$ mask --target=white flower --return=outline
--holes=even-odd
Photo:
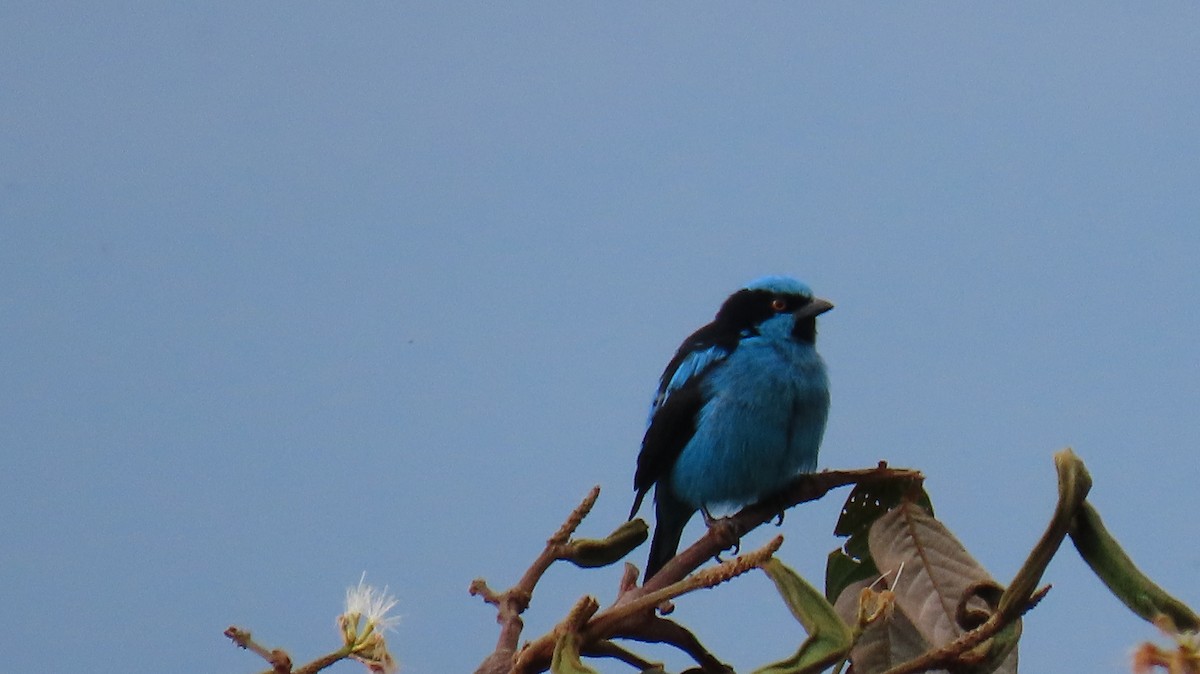
[[[384,637],[384,632],[393,630],[400,620],[400,616],[389,616],[388,612],[397,605],[397,600],[388,594],[386,585],[382,591],[365,584],[365,571],[358,584],[347,589],[345,609],[338,619],[338,624],[342,631],[344,642],[349,651],[349,656],[364,663],[370,671],[385,674],[393,674],[398,670],[398,666],[389,652]]]
[[[381,632],[395,629],[400,620],[400,616],[388,616],[388,612],[397,604],[396,598],[388,595],[387,585],[381,591],[365,583],[365,571],[357,586],[349,587],[346,592],[344,616],[351,617],[351,622],[357,622],[353,617],[366,618],[366,631],[372,630]]]

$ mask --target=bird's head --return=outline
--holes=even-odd
[[[809,344],[815,343],[816,317],[833,308],[833,304],[826,300],[814,297],[812,290],[805,284],[793,278],[782,276],[766,276],[753,281],[729,297],[723,304],[717,314],[716,321],[736,329],[743,335],[761,334],[765,336],[790,337]]]

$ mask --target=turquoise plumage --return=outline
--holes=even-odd
[[[756,280],[726,299],[713,321],[685,340],[661,376],[638,461],[632,519],[649,489],[655,487],[656,527],[645,577],[650,579],[676,552],[684,526],[697,510],[744,506],[776,492],[799,473],[815,471],[829,406],[829,385],[825,365],[815,348],[816,316],[832,308],[830,302],[815,298],[807,285],[788,277],[772,276]]]

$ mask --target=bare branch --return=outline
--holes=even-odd
[[[613,606],[592,615],[591,604],[578,604],[590,608],[584,620],[561,626],[516,650],[522,626],[520,615],[528,606],[535,585],[551,563],[561,558],[571,535],[593,506],[599,491],[594,488],[553,537],[516,586],[503,593],[493,593],[481,579],[472,583],[471,592],[498,606],[498,621],[502,627],[496,650],[477,669],[475,674],[530,674],[548,669],[559,631],[566,629],[579,632],[582,650],[588,654],[617,647],[609,642],[614,638],[672,645],[691,656],[705,672],[722,673],[731,671],[703,646],[697,637],[681,625],[656,614],[655,609],[684,594],[723,583],[769,560],[783,542],[778,536],[758,550],[742,555],[690,576],[690,573],[724,550],[729,549],[748,532],[780,515],[791,506],[818,499],[837,487],[864,482],[909,479],[918,484],[924,479],[920,471],[890,468],[882,461],[877,468],[842,471],[829,471],[799,476],[780,493],[747,507],[713,527],[702,538],[675,557],[641,588],[636,585],[637,569],[627,563]],[[620,659],[632,663],[628,656]]]
[[[583,520],[590,512],[600,493],[600,487],[595,485],[576,509],[572,513],[556,533],[548,540],[548,544],[563,544],[567,542]]]
[[[632,589],[622,594],[616,604],[592,617],[580,631],[580,637],[585,646],[615,638],[623,638],[652,643],[665,643],[675,646],[689,655],[707,672],[727,672],[728,668],[704,648],[696,636],[679,624],[656,615],[653,610],[662,604],[692,591],[715,586],[755,568],[769,559],[782,544],[782,537],[778,536],[763,547],[654,591],[647,591],[646,587]],[[531,643],[522,650],[512,668],[512,672],[539,672],[548,668],[559,629],[556,629]]]
[[[523,621],[520,616],[528,608],[536,585],[552,563],[562,558],[570,537],[590,511],[599,495],[600,490],[597,485],[572,512],[560,528],[547,541],[546,545],[515,586],[501,593],[494,592],[483,579],[477,579],[471,583],[468,590],[471,595],[480,595],[486,603],[498,606],[497,622],[502,626],[494,652],[476,669],[476,674],[485,674],[491,672],[507,672],[512,665],[523,628]]]
[[[292,674],[292,661],[285,651],[278,649],[267,649],[253,640],[249,631],[241,629],[235,626],[231,626],[225,630],[224,634],[234,642],[237,646],[255,653],[264,659],[271,667],[273,672],[280,674]]]

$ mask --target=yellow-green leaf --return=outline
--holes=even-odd
[[[578,634],[573,632],[564,632],[557,640],[552,657],[551,670],[552,674],[599,674],[596,670],[584,665],[581,659]]]
[[[851,630],[839,617],[824,595],[792,570],[777,560],[773,559],[763,565],[763,569],[772,580],[788,607],[809,635],[794,655],[788,658],[756,670],[754,674],[806,674],[819,672],[844,658],[852,643]]]
[[[1151,622],[1160,614],[1168,616],[1179,630],[1200,631],[1200,617],[1185,604],[1173,597],[1141,572],[1105,528],[1097,511],[1086,500],[1077,513],[1070,535],[1076,548],[1087,563],[1113,594],[1137,615]]]
[[[604,539],[577,539],[571,542],[567,548],[564,558],[579,567],[590,568],[606,566],[621,560],[630,552],[642,544],[648,537],[648,526],[644,520],[637,519],[625,522]]]

